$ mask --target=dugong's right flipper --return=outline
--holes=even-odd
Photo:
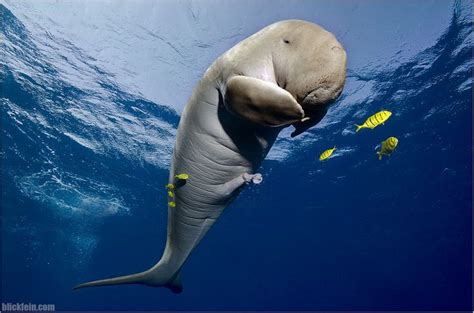
[[[244,173],[242,176],[246,183],[260,184],[263,180],[263,176],[259,173],[253,174]]]
[[[253,183],[254,184],[259,184],[263,181],[263,177],[260,173],[252,174],[244,173],[240,175],[231,180],[224,184],[216,186],[216,192],[223,196],[228,196],[235,192],[236,191],[245,184]]]
[[[281,88],[276,84],[251,77],[243,76],[234,76],[227,81],[227,87],[225,95],[225,105],[228,110],[239,116],[259,124],[267,126],[284,126],[299,121],[304,117],[304,113],[303,109],[289,92]]]

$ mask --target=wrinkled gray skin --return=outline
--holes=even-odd
[[[170,174],[169,182],[177,185],[175,196],[176,208],[168,208],[168,235],[164,254],[157,264],[145,272],[81,284],[74,288],[120,284],[138,283],[153,286],[163,286],[180,293],[182,289],[179,277],[180,270],[189,255],[232,200],[245,184],[261,182],[261,174],[255,174],[281,130],[291,124],[296,128],[293,137],[319,122],[326,112],[327,106],[338,98],[344,86],[346,67],[346,55],[344,49],[331,33],[312,23],[296,20],[289,20],[272,24],[239,43],[216,60],[206,72],[195,89],[185,108],[179,125]],[[181,173],[189,174],[188,181],[176,181],[174,176]]]

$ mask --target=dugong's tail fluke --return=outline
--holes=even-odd
[[[73,290],[90,287],[107,286],[111,285],[130,284],[142,284],[150,286],[159,287],[165,287],[169,289],[174,293],[181,293],[183,288],[181,283],[179,271],[171,277],[168,275],[159,275],[163,272],[159,266],[146,271],[139,273],[106,279],[93,281],[80,284],[74,287],[73,286]]]
[[[106,286],[110,285],[127,284],[144,284],[146,280],[147,272],[143,272],[141,273],[140,273],[128,275],[112,278],[100,280],[93,281],[80,284],[72,288],[75,289],[73,290],[89,287]]]

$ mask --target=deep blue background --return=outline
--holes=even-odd
[[[311,131],[323,138],[296,152],[284,162],[268,161],[263,164],[264,183],[244,191],[222,216],[190,258],[183,270],[184,293],[176,296],[165,289],[140,286],[123,286],[72,291],[70,287],[87,280],[140,271],[152,266],[161,255],[166,235],[166,200],[163,187],[168,175],[167,171],[112,154],[96,154],[55,129],[49,130],[20,114],[13,114],[12,106],[28,114],[41,113],[52,124],[65,124],[78,131],[85,127],[69,116],[51,113],[65,105],[64,99],[81,99],[85,93],[58,78],[45,83],[6,64],[1,71],[2,138],[2,302],[55,303],[57,309],[236,309],[439,310],[471,308],[472,130],[472,112],[471,87],[465,84],[471,76],[472,43],[466,44],[472,25],[470,13],[454,9],[451,24],[435,45],[395,70],[357,78],[361,81],[370,80],[376,90],[370,100],[348,109],[355,111],[335,124]],[[131,209],[128,214],[118,214],[94,221],[94,217],[60,213],[55,205],[24,192],[21,179],[42,171],[75,173],[105,182],[120,191],[121,201]],[[3,32],[7,40],[16,44],[18,58],[27,59],[36,66],[33,70],[55,77],[53,67],[39,61],[41,56],[23,25],[9,10],[0,5]],[[180,118],[171,109],[130,95],[105,80],[103,85],[114,97],[114,102],[126,111],[133,106],[176,126]],[[383,127],[343,136],[341,131],[362,118],[355,115],[361,106],[374,113],[383,108],[395,113]],[[75,231],[88,232],[99,238],[87,261],[70,246]],[[390,157],[378,162],[374,149],[375,145],[390,136],[400,138],[398,150]],[[316,158],[324,148],[336,146],[358,146],[356,151],[319,163]],[[74,207],[74,194],[55,195]],[[34,184],[46,184],[53,175],[33,180]],[[91,190],[107,199],[109,193]],[[46,152],[45,143],[56,153]],[[94,188],[85,182],[82,189]]]

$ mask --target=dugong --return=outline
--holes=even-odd
[[[207,70],[195,88],[182,114],[178,128],[168,183],[174,185],[174,200],[168,206],[167,240],[163,255],[157,264],[144,272],[113,278],[83,283],[73,288],[125,284],[140,284],[166,287],[176,293],[181,292],[180,270],[190,254],[229,204],[246,184],[259,184],[262,180],[262,175],[256,172],[282,129],[293,124],[295,129],[291,136],[296,136],[319,122],[326,113],[328,106],[338,98],[343,89],[346,73],[346,53],[342,46],[332,34],[316,24],[300,20],[285,20],[270,25],[237,44],[218,58]],[[175,177],[187,173],[185,181]]]

